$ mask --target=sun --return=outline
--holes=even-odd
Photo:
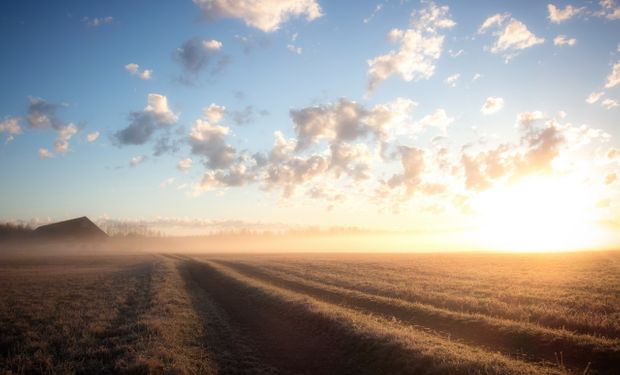
[[[595,205],[596,193],[584,183],[576,178],[562,177],[536,176],[527,178],[515,183],[491,189],[480,194],[474,198],[472,205],[479,219],[476,237],[483,246],[497,250],[533,252],[578,250],[599,248],[604,245],[605,230],[597,224]]]

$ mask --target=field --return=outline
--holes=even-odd
[[[555,254],[477,254],[341,255],[329,254],[285,255],[142,254],[131,255],[0,256],[0,373],[119,373],[214,374],[218,373],[393,374],[585,374],[617,374],[620,367],[620,252]]]

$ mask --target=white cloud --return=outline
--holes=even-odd
[[[612,71],[607,77],[607,81],[605,85],[605,88],[610,88],[614,87],[619,84],[620,84],[620,61],[616,62],[613,66]]]
[[[543,119],[544,117],[543,113],[540,111],[531,111],[529,112],[523,112],[518,114],[517,117],[517,124],[521,126],[530,126],[535,123],[535,122]]]
[[[606,98],[601,102],[601,106],[608,110],[609,110],[618,106],[618,102],[615,100],[610,98]]]
[[[64,154],[68,152],[69,148],[69,140],[79,131],[76,125],[70,122],[69,124],[59,129],[58,130],[58,139],[54,142],[55,152]]]
[[[143,80],[150,80],[152,77],[152,72],[154,71],[147,69],[145,69],[141,71],[139,65],[134,63],[130,63],[130,64],[125,65],[125,69],[133,75],[138,77]]]
[[[160,129],[177,122],[178,118],[177,114],[173,113],[169,107],[166,96],[154,93],[149,93],[147,99],[148,103],[144,110],[130,113],[130,124],[125,128],[116,132],[114,136],[119,145],[125,145],[131,144],[136,145],[143,144],[149,141],[155,132]]]
[[[441,108],[437,109],[431,114],[424,117],[419,121],[415,124],[421,129],[424,129],[430,126],[440,129],[442,133],[446,133],[447,129],[454,121],[454,117],[449,117],[444,109]]]
[[[617,6],[614,0],[601,0],[599,3],[601,7],[600,11],[595,13],[596,16],[602,17],[606,18],[610,20],[616,20],[620,19],[620,7]]]
[[[288,44],[287,47],[287,49],[291,52],[295,53],[296,54],[302,54],[303,50],[301,47],[298,47],[292,44]]]
[[[489,115],[497,112],[503,108],[504,104],[504,99],[499,97],[487,97],[487,98],[484,103],[480,110],[482,114],[487,115]]]
[[[235,18],[242,19],[247,25],[261,30],[265,32],[273,32],[279,29],[282,24],[295,17],[305,16],[309,22],[322,16],[322,11],[318,3],[314,0],[249,0],[240,2],[235,0],[193,0],[196,5],[200,8],[205,16],[210,19],[221,18]]]
[[[489,48],[490,52],[497,54],[503,54],[507,62],[522,50],[531,47],[535,45],[544,43],[544,38],[538,37],[528,30],[527,26],[520,21],[511,17],[508,12],[503,14],[497,14],[486,19],[480,27],[478,31],[481,35],[492,28],[497,29],[493,34],[496,38],[495,43]]]
[[[458,81],[460,77],[460,73],[456,73],[448,77],[444,80],[444,83],[451,87],[456,87]]]
[[[99,131],[95,131],[87,134],[87,138],[86,138],[88,142],[92,142],[96,141],[99,137],[100,136],[100,132]]]
[[[39,158],[42,159],[49,159],[54,157],[54,154],[49,151],[48,149],[44,148],[40,148],[38,152]]]
[[[202,43],[203,47],[209,50],[214,50],[216,51],[221,49],[223,45],[222,42],[215,40],[203,40]]]
[[[133,156],[130,161],[130,166],[133,167],[134,167],[144,162],[147,158],[145,155],[135,155],[137,156]]]
[[[193,162],[191,158],[187,158],[179,161],[177,165],[177,169],[183,172],[184,172],[190,169],[192,165]]]
[[[112,16],[109,16],[105,17],[98,17],[92,18],[86,17],[82,18],[82,22],[85,24],[90,27],[98,27],[103,25],[110,24],[114,22],[114,18]]]
[[[587,97],[586,101],[587,103],[592,104],[596,103],[605,93],[603,92],[593,92]]]
[[[17,135],[21,133],[22,131],[20,124],[20,119],[17,117],[6,117],[1,121],[0,122],[0,133],[6,132],[10,135]]]
[[[559,35],[554,38],[553,43],[554,41],[554,45],[558,45],[560,46],[564,45],[573,46],[576,44],[577,40],[574,38],[569,38],[564,35]]]
[[[406,30],[394,29],[388,34],[390,41],[400,43],[398,52],[393,50],[386,54],[368,60],[370,79],[368,85],[369,92],[374,90],[378,84],[394,75],[398,75],[405,81],[410,81],[429,78],[434,74],[436,61],[441,55],[444,37],[438,34],[439,29],[448,29],[453,27],[457,24],[450,18],[448,6],[438,7],[431,1],[427,7],[418,12],[414,11],[411,17],[411,28]]]
[[[549,14],[548,19],[553,23],[558,24],[567,20],[583,12],[585,9],[584,7],[580,8],[576,8],[571,5],[567,5],[564,9],[561,9],[552,4],[548,4],[548,10]]]
[[[372,13],[367,17],[363,19],[363,23],[369,23],[383,8],[384,4],[380,3],[376,5]]]
[[[482,74],[478,73],[475,73],[473,76],[471,81],[474,82],[481,78],[482,78]]]
[[[216,104],[212,104],[203,110],[204,117],[196,120],[193,127],[190,132],[188,141],[191,147],[192,154],[199,155],[206,157],[205,163],[209,168],[216,169],[223,169],[231,166],[235,160],[236,150],[231,146],[226,143],[226,137],[229,133],[229,128],[218,124],[224,114],[225,108]]]
[[[163,188],[165,188],[173,184],[175,180],[175,178],[173,177],[171,177],[164,180],[160,183],[160,187]]]

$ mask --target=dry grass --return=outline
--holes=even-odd
[[[338,373],[522,374],[565,373],[614,374],[620,366],[620,253],[577,254],[535,255],[444,254],[440,255],[265,255],[261,256],[173,255],[7,256],[0,258],[0,374],[71,373],[200,374],[273,373],[333,374]]]

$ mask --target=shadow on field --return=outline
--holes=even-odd
[[[226,363],[219,370],[225,373],[263,373],[271,367],[278,373],[315,374],[353,373],[357,374],[398,373],[424,373],[430,364],[418,359],[415,363],[397,346],[369,337],[362,337],[322,315],[303,306],[285,302],[222,274],[206,263],[189,260],[182,265],[182,272],[196,308],[203,317],[207,344],[217,360],[225,359]],[[205,295],[225,313],[227,322],[220,315],[218,323],[208,320],[214,317],[205,303]],[[254,357],[250,361],[247,356],[235,357],[233,353],[246,343],[253,348]],[[243,363],[233,363],[240,358]]]
[[[144,374],[149,373],[150,366],[146,363],[142,363],[138,357],[138,348],[142,346],[141,341],[145,340],[149,334],[147,326],[142,319],[143,315],[147,313],[152,303],[152,275],[154,264],[151,262],[137,265],[128,271],[134,279],[134,284],[131,291],[120,305],[116,316],[104,331],[96,335],[98,345],[89,354],[85,360],[87,369],[97,369],[97,373],[123,373]]]
[[[618,349],[601,348],[586,344],[572,342],[566,339],[549,334],[532,332],[527,330],[516,332],[508,327],[491,326],[480,319],[470,318],[455,318],[398,305],[386,300],[381,300],[370,294],[358,294],[335,291],[282,278],[254,266],[239,262],[218,260],[214,261],[250,277],[327,302],[365,312],[399,320],[466,343],[534,361],[555,363],[561,352],[563,365],[580,373],[588,366],[603,373],[614,373],[620,366],[620,358]]]

